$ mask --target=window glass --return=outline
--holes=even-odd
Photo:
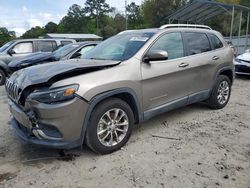
[[[70,53],[74,50],[78,48],[80,45],[75,43],[71,43],[73,44],[69,44],[62,47],[56,50],[52,53],[52,57],[56,60],[59,60],[64,57]]]
[[[87,52],[95,47],[94,45],[91,45],[89,46],[84,47],[80,50],[81,58],[83,58],[83,55]]]
[[[32,44],[32,42],[21,42],[23,43],[19,43],[14,46],[13,51],[18,54],[23,53],[32,53],[33,50],[31,49],[33,49]]]
[[[52,41],[39,41],[37,44],[37,50],[43,52],[50,52],[54,51],[54,46],[56,46],[52,44],[56,42]]]
[[[4,51],[12,45],[15,41],[11,41],[5,44],[0,48],[0,52],[3,52]]]
[[[106,40],[98,45],[98,46],[84,54],[82,58],[87,59],[92,59],[111,60],[115,60],[122,61],[126,60],[130,58],[136,53],[137,53],[140,48],[156,33],[153,32],[126,32],[117,35]]]
[[[204,33],[184,33],[184,35],[186,39],[187,43],[187,47],[189,51],[189,55],[193,55],[209,51],[211,50],[210,44],[206,34]]]
[[[223,44],[220,39],[216,36],[212,34],[208,34],[209,37],[213,47],[213,49],[218,49],[223,47]]]
[[[184,49],[182,39],[182,37],[180,33],[168,33],[158,39],[153,45],[150,49],[150,51],[155,50],[163,50],[168,52],[168,59],[174,59],[179,58],[184,56]]]

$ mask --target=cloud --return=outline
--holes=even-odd
[[[22,8],[23,13],[24,12],[27,12],[28,10],[26,6],[24,5]]]
[[[6,1],[6,3],[0,5],[0,27],[5,27],[11,30],[16,32],[17,36],[21,36],[25,31],[30,29],[33,27],[38,26],[42,27],[46,25],[50,21],[57,23],[61,20],[62,17],[66,15],[69,7],[74,4],[78,4],[84,6],[85,0],[52,0],[54,1],[48,0],[36,0],[36,3],[31,4],[27,5],[20,3],[23,2],[28,2],[32,0],[26,1],[22,0],[15,0],[19,3],[14,4]],[[125,5],[123,0],[119,1],[115,0],[105,0],[112,6],[116,7],[119,11],[123,10]],[[139,4],[144,0],[126,0],[130,3],[134,1]]]

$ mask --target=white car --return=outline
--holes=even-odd
[[[250,75],[250,49],[248,49],[244,54],[237,56],[234,60],[235,69],[235,73],[238,75]]]

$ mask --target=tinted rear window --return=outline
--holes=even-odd
[[[187,44],[187,48],[189,52],[189,55],[193,55],[209,51],[211,50],[210,44],[207,35],[204,33],[195,33],[187,32],[189,33],[184,33],[184,36],[186,40]]]
[[[38,41],[37,44],[37,51],[47,52],[51,52],[55,50],[56,44],[56,42],[54,41]]]
[[[223,43],[222,42],[218,37],[213,34],[208,34],[209,40],[210,38],[211,44],[213,49],[218,49],[223,47]]]
[[[63,46],[69,44],[73,43],[71,42],[73,41],[61,41],[61,43]]]

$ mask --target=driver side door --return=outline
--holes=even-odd
[[[31,54],[32,52],[33,54],[33,42],[29,41],[25,41],[27,42],[20,42],[14,45],[11,49],[12,53],[13,52],[10,57],[9,61],[6,63],[8,63],[13,60],[19,59]]]
[[[159,111],[167,109],[172,109],[176,107],[185,105],[188,102],[189,86],[192,82],[192,72],[186,62],[187,57],[185,57],[185,53],[186,54],[182,38],[182,34],[179,32],[172,32],[161,35],[154,43],[150,48],[147,53],[153,50],[163,50],[168,52],[168,59],[161,61],[151,61],[147,63],[142,62],[141,68],[142,80],[143,101],[144,111],[146,111],[145,116],[153,116],[152,113],[155,114],[159,113]]]

